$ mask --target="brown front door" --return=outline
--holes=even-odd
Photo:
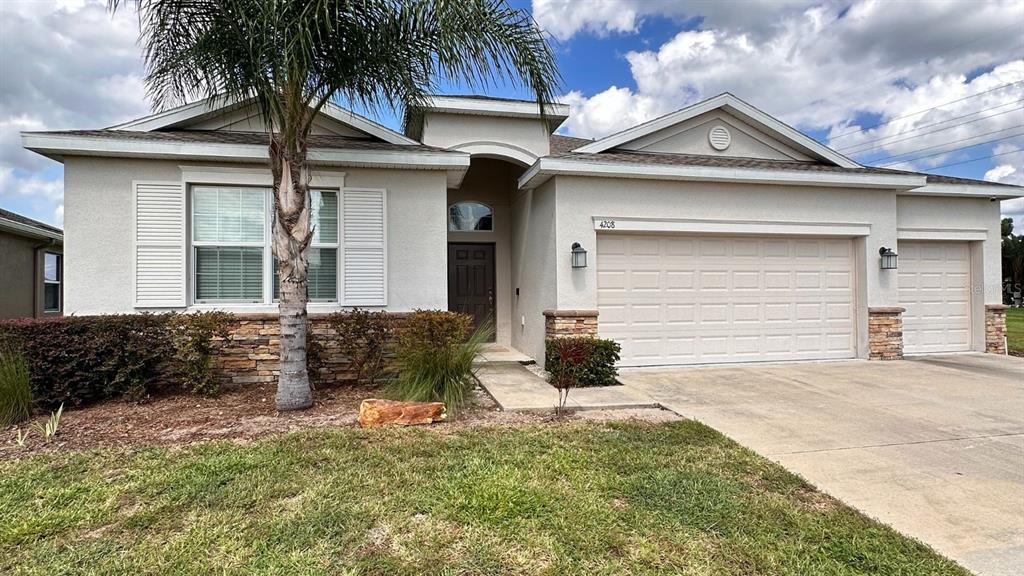
[[[474,317],[476,327],[487,320],[494,318],[495,308],[495,253],[493,244],[452,243],[448,244],[448,292],[449,310],[468,314]]]

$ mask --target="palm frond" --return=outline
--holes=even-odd
[[[223,97],[237,101],[252,99],[289,148],[306,139],[315,113],[330,100],[359,105],[371,110],[423,107],[441,80],[461,83],[474,88],[485,88],[500,80],[532,90],[542,107],[552,101],[561,80],[543,33],[528,14],[497,0],[109,0],[112,11],[124,4],[134,4],[140,17],[148,94],[157,109],[164,109],[190,101]]]

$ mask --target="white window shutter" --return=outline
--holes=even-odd
[[[379,189],[344,189],[342,193],[341,212],[341,231],[343,263],[342,272],[343,304],[347,306],[385,306],[387,302],[386,242],[387,238],[386,207],[386,191]]]
[[[134,185],[133,235],[134,243],[134,304],[136,308],[163,308],[184,307],[186,302],[185,217],[185,197],[182,184],[178,182],[139,182]]]

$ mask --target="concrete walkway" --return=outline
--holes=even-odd
[[[660,370],[624,370],[619,374],[626,387],[643,393],[681,416],[699,420],[797,473],[830,494],[910,536],[918,538],[978,574],[989,576],[1024,574],[1024,359],[982,354],[914,358],[898,362],[857,361]]]
[[[490,361],[480,365],[478,376],[484,388],[497,403],[502,410],[523,412],[550,411],[554,410],[558,403],[558,391],[539,376],[517,362]],[[629,408],[656,408],[660,405],[638,390],[623,386],[575,389],[570,392],[565,408],[573,410],[624,409]]]

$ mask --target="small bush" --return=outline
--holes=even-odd
[[[221,313],[190,314],[153,314],[78,316],[38,320],[26,319],[0,322],[0,338],[21,352],[28,363],[33,400],[42,407],[51,409],[61,404],[80,406],[108,399],[122,397],[137,401],[157,393],[182,391],[212,394],[217,390],[209,367],[212,351],[211,336],[223,334],[231,315]]]
[[[550,382],[557,387],[563,386],[567,388],[605,386],[617,385],[617,370],[615,366],[619,359],[620,347],[616,341],[585,336],[570,337],[549,339],[546,344],[545,370],[550,374]]]
[[[349,359],[351,368],[355,373],[356,379],[359,383],[374,386],[387,376],[388,370],[387,354],[395,333],[395,325],[392,315],[382,311],[372,312],[354,308],[352,311],[335,313],[328,316],[327,323],[335,331],[339,353]]]
[[[454,417],[464,404],[469,393],[478,381],[472,364],[484,343],[490,340],[494,327],[489,323],[472,332],[473,319],[469,316],[445,311],[416,311],[407,318],[396,339],[396,361],[399,373],[389,389],[390,395],[403,400],[414,401],[439,401],[445,404],[449,413]]]
[[[22,353],[3,345],[0,349],[0,429],[27,420],[31,414],[31,401],[30,376],[27,363]]]
[[[220,392],[219,383],[211,369],[211,363],[215,337],[223,339],[228,337],[228,328],[232,318],[230,314],[222,312],[205,312],[192,314],[169,314],[164,316],[175,352],[175,357],[180,385],[185,392],[210,396]]]

